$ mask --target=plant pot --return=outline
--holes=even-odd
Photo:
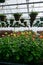
[[[43,21],[43,17],[40,17],[40,21]]]
[[[27,26],[27,22],[24,22],[24,26]]]
[[[4,0],[0,0],[0,3],[4,3],[6,1]]]
[[[5,21],[6,17],[5,15],[1,14],[0,15],[0,19],[1,21]]]
[[[36,12],[31,12],[30,15],[30,25],[32,28],[33,23],[36,18],[36,16],[39,14]]]
[[[14,20],[15,19],[10,19],[10,22],[13,22]]]
[[[20,19],[21,23],[24,23],[24,19]]]
[[[14,25],[14,27],[19,27],[19,22],[16,22]]]
[[[18,21],[19,21],[20,18],[22,14],[20,13],[15,13],[14,16],[15,20]]]
[[[1,23],[2,27],[5,27],[5,24],[3,22]]]
[[[10,26],[9,25],[9,24],[6,20],[5,24],[6,22],[6,27]]]
[[[10,19],[10,27],[14,26],[13,25],[13,23],[14,19]]]

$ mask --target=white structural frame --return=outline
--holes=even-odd
[[[14,32],[22,31],[27,31],[31,30],[35,32],[39,31],[43,31],[43,27],[0,27],[0,31],[16,31]]]

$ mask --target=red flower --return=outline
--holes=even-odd
[[[42,39],[43,39],[43,35],[40,35],[39,38]]]
[[[20,35],[21,33],[22,32],[17,32],[17,35]]]

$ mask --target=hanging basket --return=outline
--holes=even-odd
[[[0,21],[5,21],[6,20],[6,16],[4,14],[0,14]]]
[[[38,12],[31,12],[30,15],[30,25],[32,28],[33,23],[36,18],[36,17],[38,14]]]
[[[0,0],[0,3],[4,3],[6,1],[4,0]]]
[[[10,19],[10,22],[13,22],[14,20],[15,19]]]
[[[20,21],[19,20],[22,14],[20,13],[14,13],[14,17],[16,21]]]
[[[21,20],[20,18],[21,23],[24,23],[24,19],[25,20],[23,17]]]

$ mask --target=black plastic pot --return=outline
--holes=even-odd
[[[10,19],[10,22],[13,22],[14,20],[15,19]]]
[[[19,27],[19,22],[16,22],[14,25],[14,27]]]
[[[19,21],[20,18],[22,14],[20,13],[15,13],[14,16],[15,20],[18,21]]]
[[[5,27],[5,24],[3,22],[1,23],[2,27]]]
[[[0,14],[0,19],[1,21],[5,21],[6,17],[6,16],[3,15],[2,17]]]
[[[10,19],[10,27],[14,26],[13,25],[13,23],[14,19]]]
[[[24,23],[24,19],[20,19],[21,23]]]
[[[27,26],[27,22],[24,22],[24,26],[26,27]]]
[[[6,27],[10,26],[9,25],[9,23],[8,22],[4,22],[6,23]]]

